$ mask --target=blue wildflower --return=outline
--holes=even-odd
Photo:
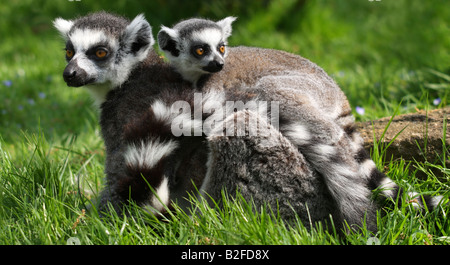
[[[2,82],[4,83],[3,84],[8,87],[12,86],[12,81],[10,80],[6,80]]]
[[[41,92],[38,94],[39,98],[44,99],[46,96],[47,95],[43,92]]]
[[[433,105],[437,106],[441,103],[441,99],[439,98],[437,98],[433,100]]]
[[[358,106],[357,105],[355,109],[356,111],[359,115],[364,115],[365,113],[365,109],[362,107]]]

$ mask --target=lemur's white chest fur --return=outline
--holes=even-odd
[[[93,85],[87,85],[86,88],[89,93],[94,101],[94,106],[98,107],[97,108],[97,110],[106,99],[106,95],[107,95],[110,90],[111,92],[112,87],[111,83],[103,83],[105,84]]]

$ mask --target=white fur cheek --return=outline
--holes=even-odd
[[[103,70],[97,66],[92,60],[88,59],[84,53],[81,52],[76,54],[72,61],[76,61],[77,66],[86,72],[87,75],[89,79],[95,79],[96,82],[99,82],[99,78],[100,74]]]

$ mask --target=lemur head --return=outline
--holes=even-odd
[[[204,74],[214,73],[219,71],[223,68],[227,51],[226,47],[227,43],[227,38],[231,35],[232,29],[231,24],[237,18],[233,17],[228,17],[217,22],[205,19],[189,19],[178,23],[172,28],[162,26],[161,30],[158,34],[158,43],[161,50],[165,52],[166,56],[175,67],[175,68],[185,79],[194,83]]]
[[[120,85],[127,80],[130,73],[137,64],[145,59],[154,42],[151,32],[151,27],[145,19],[143,15],[139,15],[131,22],[127,19],[119,16],[104,12],[98,12],[73,20],[65,20],[59,17],[54,21],[54,25],[66,41],[66,59],[68,63],[63,73],[63,77],[68,86],[78,87],[86,85],[97,86],[102,86],[107,85],[110,89]]]

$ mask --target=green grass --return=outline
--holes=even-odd
[[[373,2],[363,0],[335,1],[326,0],[304,1],[287,0],[270,2],[262,1],[220,1],[209,3],[199,2],[179,5],[173,1],[118,1],[113,4],[105,0],[73,2],[67,1],[54,2],[25,0],[11,2],[0,6],[0,136],[0,244],[65,244],[74,240],[83,244],[361,244],[374,240],[382,244],[450,244],[449,205],[429,213],[420,213],[407,204],[401,207],[380,211],[377,234],[371,235],[366,230],[343,237],[319,227],[308,232],[300,222],[288,223],[278,218],[276,212],[265,208],[256,210],[252,204],[241,199],[224,199],[224,208],[209,207],[203,202],[195,202],[194,214],[184,213],[178,209],[164,221],[159,221],[135,206],[127,207],[134,217],[120,218],[112,215],[101,221],[95,209],[87,210],[101,188],[103,176],[104,148],[99,132],[98,115],[84,89],[68,88],[62,80],[61,74],[64,67],[63,43],[50,24],[55,17],[71,18],[90,11],[105,9],[129,16],[144,12],[151,24],[155,35],[160,24],[170,25],[183,17],[204,16],[217,19],[230,15],[238,15],[230,45],[246,45],[281,49],[300,54],[322,66],[341,86],[353,107],[359,106],[365,109],[364,116],[355,112],[357,119],[362,121],[424,109],[442,108],[449,105],[448,96],[450,89],[450,27],[447,21],[450,16],[450,4],[444,0],[422,1],[408,1],[404,0]],[[385,146],[377,145],[372,154],[377,166],[404,188],[427,194],[439,194],[449,198],[450,169],[446,168],[445,161],[450,160],[450,148],[443,141],[443,154],[436,154],[436,160],[422,163],[411,161],[393,161],[384,155]],[[443,172],[439,178],[435,176],[436,170]],[[418,172],[426,177],[417,179]],[[439,98],[439,104],[432,102]]]
[[[200,244],[365,244],[374,238],[381,244],[450,244],[450,232],[448,216],[450,207],[446,206],[429,213],[421,213],[412,208],[409,204],[383,212],[386,216],[379,216],[378,224],[379,232],[373,235],[364,230],[360,233],[353,233],[345,237],[338,236],[333,232],[328,232],[319,225],[316,229],[309,231],[299,222],[287,223],[277,216],[276,211],[266,208],[256,208],[238,196],[234,199],[228,199],[224,194],[224,204],[222,208],[210,207],[204,202],[191,197],[196,206],[188,213],[175,209],[165,220],[158,220],[133,204],[126,209],[132,213],[129,217],[121,218],[113,214],[102,221],[94,209],[86,211],[95,197],[102,175],[102,160],[98,154],[90,154],[68,142],[68,148],[53,146],[42,136],[27,138],[24,144],[16,149],[21,159],[15,162],[1,145],[0,159],[2,163],[0,190],[1,198],[0,241],[4,244],[65,244],[75,239],[81,244],[173,244],[177,245]],[[403,162],[388,163],[388,174],[395,177],[406,188],[417,188],[425,193],[442,188],[441,193],[449,188],[447,183],[441,187],[439,182],[430,178],[426,181],[420,182],[409,174],[408,165]]]

